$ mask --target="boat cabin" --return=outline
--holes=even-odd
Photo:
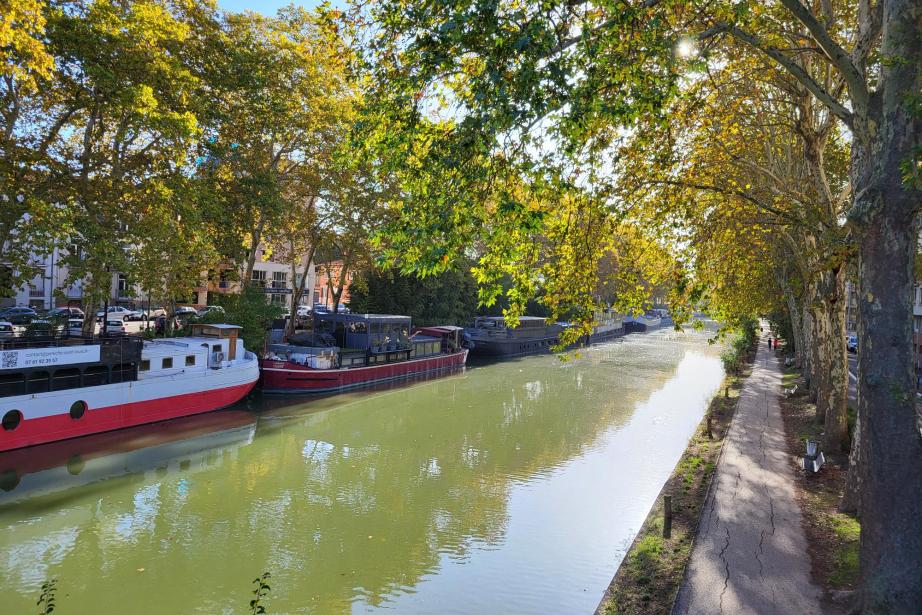
[[[330,339],[334,345],[327,347],[300,347],[296,345],[270,345],[272,355],[316,368],[325,369],[336,367],[347,368],[402,361],[439,354],[443,351],[442,338],[435,336],[412,334],[411,318],[407,316],[383,314],[321,313],[315,312],[313,316],[313,337],[317,339]]]
[[[482,316],[475,319],[474,327],[485,329],[499,329],[506,328],[505,319],[501,316]],[[522,316],[519,319],[519,323],[516,329],[535,329],[547,327],[547,321],[544,317]]]
[[[94,340],[86,340],[81,338],[37,340],[21,339],[0,340],[0,397],[15,396],[133,381],[137,379],[143,344],[140,338],[130,337],[106,338],[100,337]]]

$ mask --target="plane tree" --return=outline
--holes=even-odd
[[[922,422],[914,404],[911,291],[922,178],[922,113],[917,102],[922,84],[922,5],[912,0],[804,3],[792,0],[766,5],[756,1],[730,2],[477,2],[411,3],[404,0],[388,0],[373,9],[380,27],[371,46],[392,128],[408,128],[409,137],[392,137],[392,152],[427,156],[422,166],[436,182],[425,184],[433,193],[458,195],[465,184],[489,183],[489,165],[469,166],[474,161],[493,157],[511,143],[524,148],[533,160],[550,139],[554,150],[589,161],[641,117],[660,114],[667,100],[681,92],[679,56],[696,46],[717,51],[743,45],[797,82],[849,133],[849,178],[851,189],[847,215],[858,246],[860,371],[859,397],[862,542],[858,608],[865,613],[913,612],[922,597],[922,529],[916,521],[922,512]],[[403,202],[405,237],[422,234],[459,252],[462,241],[453,237],[469,232],[484,209],[479,199],[463,198],[449,202],[436,197]],[[420,119],[429,115],[442,97],[453,112],[437,144],[420,142]],[[429,252],[407,266],[422,270],[438,266]],[[485,170],[469,180],[451,176],[452,169],[462,176],[469,170]]]

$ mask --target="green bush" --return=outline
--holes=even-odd
[[[235,324],[242,327],[242,339],[246,348],[251,351],[260,353],[263,349],[267,331],[272,321],[285,315],[287,311],[283,306],[275,305],[268,303],[266,294],[253,287],[245,287],[242,293],[215,296],[215,304],[220,305],[225,309],[225,313],[208,313],[198,322]]]

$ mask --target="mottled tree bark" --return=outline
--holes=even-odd
[[[859,607],[864,614],[918,613],[922,605],[922,421],[915,407],[915,386],[912,332],[912,297],[918,230],[916,218],[922,198],[922,189],[906,180],[922,147],[922,113],[909,102],[918,99],[922,87],[922,3],[918,0],[884,0],[880,55],[891,60],[882,63],[878,89],[870,95],[865,116],[855,115],[851,166],[855,203],[849,217],[862,231],[859,261],[859,412],[861,441],[860,486],[860,511],[861,521]]]

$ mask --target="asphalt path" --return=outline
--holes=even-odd
[[[768,350],[763,337],[751,375],[745,383],[703,512],[685,578],[674,605],[673,615],[757,614],[762,615],[817,615],[821,614],[820,591],[810,580],[810,562],[801,522],[801,513],[794,494],[794,475],[786,443],[779,405],[781,374],[779,360]]]

